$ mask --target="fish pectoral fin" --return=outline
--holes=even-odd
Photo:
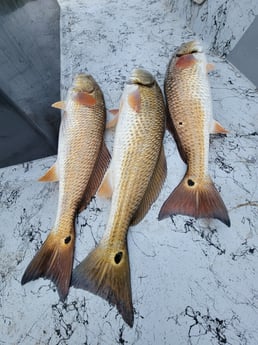
[[[47,171],[43,176],[38,179],[38,181],[43,182],[55,182],[59,180],[58,171],[58,165],[57,160]]]
[[[216,189],[211,179],[207,178],[205,182],[199,182],[194,180],[190,177],[186,174],[180,183],[172,192],[168,198],[163,204],[159,213],[158,219],[161,220],[173,215],[179,214],[186,215],[197,218],[214,218],[218,219],[226,225],[230,227],[230,221],[226,207],[219,193]]]
[[[207,63],[206,68],[207,73],[211,72],[211,71],[215,70],[215,65],[212,63]]]
[[[137,88],[130,93],[129,92],[128,99],[128,103],[131,108],[137,113],[139,113],[141,108],[141,97],[139,87],[137,87]]]
[[[44,278],[50,279],[56,286],[61,300],[64,301],[68,293],[70,284],[73,260],[74,248],[74,233],[67,236],[62,239],[55,232],[51,232],[36,255],[34,257],[26,269],[21,281],[22,286],[23,285],[30,281],[35,280],[41,277]]]
[[[54,108],[61,109],[59,110],[64,110],[66,109],[66,105],[65,101],[60,101],[53,103],[51,106]]]
[[[164,150],[164,146],[162,145],[161,151],[154,171],[152,177],[150,181],[147,189],[140,205],[132,219],[130,225],[132,226],[138,224],[144,217],[147,213],[153,203],[157,198],[160,193],[162,187],[166,178],[167,172],[167,167],[165,154]]]
[[[111,180],[111,172],[110,167],[105,174],[105,175],[101,184],[97,192],[97,196],[104,198],[111,198],[113,193],[113,188]]]
[[[99,187],[107,169],[110,162],[111,157],[109,152],[103,140],[102,148],[101,148],[99,156],[96,161],[95,166],[93,170],[85,191],[84,195],[82,199],[81,204],[79,208],[79,212],[83,211],[87,206],[91,200],[91,199],[96,193]]]
[[[113,119],[107,122],[106,127],[107,129],[115,127],[118,121],[119,115],[119,109],[112,109],[108,111],[113,114],[114,118],[113,116]]]
[[[82,105],[87,106],[94,106],[96,103],[96,98],[94,97],[90,94],[86,92],[78,92],[73,96],[73,100]]]
[[[218,121],[214,120],[212,120],[210,129],[210,133],[213,134],[226,134],[230,132],[224,128]]]
[[[90,292],[101,297],[106,300],[112,305],[116,306],[118,311],[122,316],[125,322],[131,327],[133,326],[134,317],[131,292],[130,272],[128,252],[126,244],[121,250],[112,251],[108,250],[105,246],[100,243],[73,271],[72,276],[72,286],[89,291]]]

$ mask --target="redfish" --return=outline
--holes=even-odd
[[[139,223],[144,217],[159,194],[166,176],[166,162],[163,145],[163,139],[165,128],[165,107],[161,90],[154,78],[149,72],[141,69],[134,69],[121,97],[119,113],[114,142],[113,154],[110,166],[99,189],[98,194],[107,197],[112,197],[110,214],[105,232],[97,247],[77,266],[73,273],[72,283],[74,287],[87,290],[107,300],[111,305],[115,305],[127,324],[132,328],[134,319],[130,277],[129,256],[127,246],[127,233],[130,226]]]
[[[211,65],[207,64],[206,57],[199,42],[193,41],[183,44],[177,51],[175,55],[169,63],[165,79],[165,95],[170,116],[167,117],[168,126],[173,134],[182,159],[187,165],[187,170],[184,177],[162,206],[159,215],[159,220],[163,219],[171,215],[180,214],[191,216],[198,218],[217,218],[228,226],[230,226],[230,221],[227,210],[209,175],[208,168],[209,140],[209,133],[228,133],[218,122],[213,120],[212,113],[212,102],[210,89],[207,72],[211,69]]]
[[[39,251],[28,266],[22,278],[22,284],[41,277],[50,279],[55,283],[61,300],[65,299],[68,293],[70,284],[74,252],[75,234],[75,217],[77,212],[83,210],[88,204],[100,185],[110,160],[110,155],[103,139],[106,115],[103,95],[100,88],[91,75],[80,74],[75,77],[65,102],[57,102],[52,106],[64,110],[60,126],[57,161],[39,181],[59,181],[59,194],[57,212],[55,223],[50,233]]]

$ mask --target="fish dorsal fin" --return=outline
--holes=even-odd
[[[43,182],[55,182],[59,180],[58,171],[58,165],[57,160],[47,171],[43,176],[38,179],[38,181]]]
[[[63,101],[59,101],[54,103],[51,105],[54,109],[55,108],[62,110],[65,110],[66,108],[66,103]]]
[[[113,119],[107,122],[106,127],[108,129],[116,126],[117,122],[118,122],[119,114],[119,109],[112,109],[108,111],[111,113],[113,114],[111,115],[114,115]]]
[[[107,169],[111,158],[110,154],[107,148],[105,143],[103,142],[101,151],[100,152],[99,156],[96,162],[87,186],[79,208],[79,212],[83,211],[87,206],[91,200],[92,197],[96,194],[97,190],[99,187]]]
[[[139,88],[138,86],[135,90],[131,91],[128,95],[128,103],[131,108],[137,113],[139,113],[141,108],[141,97]]]
[[[94,106],[96,103],[96,98],[89,94],[90,93],[84,92],[78,92],[73,96],[73,100],[82,105],[87,106]]]
[[[212,120],[211,124],[210,133],[213,134],[226,134],[230,132],[224,128],[218,121],[214,120]]]
[[[212,63],[207,63],[206,68],[207,73],[211,72],[211,71],[215,70],[215,65]]]
[[[97,192],[97,196],[104,198],[111,198],[113,193],[113,188],[111,180],[111,169],[109,168],[106,173],[100,186]]]
[[[147,189],[140,205],[131,221],[131,225],[135,225],[139,223],[144,217],[147,213],[153,203],[157,198],[160,192],[165,180],[167,173],[167,167],[165,154],[163,144],[161,150],[154,172],[150,181]]]

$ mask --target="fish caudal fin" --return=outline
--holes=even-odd
[[[51,232],[48,236],[46,240],[43,244],[39,251],[32,260],[25,271],[22,278],[21,283],[23,285],[28,282],[40,278],[40,277],[49,279],[53,281],[56,286],[61,300],[64,301],[68,293],[70,284],[73,260],[74,250],[74,233],[62,239],[55,233]]]
[[[111,250],[100,243],[74,270],[72,276],[72,286],[89,291],[92,293],[101,297],[108,301],[111,305],[115,305],[126,323],[132,328],[134,318],[131,292],[130,273],[128,252],[126,247],[120,250]]]
[[[186,175],[181,182],[174,190],[164,203],[159,213],[158,219],[161,220],[170,216],[178,214],[186,215],[198,218],[216,218],[228,226],[230,226],[230,221],[226,207],[219,193],[216,189],[211,179],[208,177],[204,183],[199,183],[193,180]]]

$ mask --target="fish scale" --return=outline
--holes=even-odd
[[[112,197],[109,218],[105,232],[97,247],[77,266],[73,273],[72,285],[89,291],[107,300],[110,304],[115,305],[128,325],[132,327],[134,318],[131,291],[129,257],[127,246],[127,235],[129,226],[139,223],[146,214],[159,193],[166,177],[166,162],[162,143],[165,129],[165,107],[161,90],[152,75],[144,70],[136,69],[132,73],[129,81],[125,87],[120,103],[119,116],[115,136],[112,160],[110,166],[100,187],[98,194]]]
[[[187,170],[183,179],[163,204],[159,214],[160,220],[172,215],[181,214],[195,217],[196,218],[217,218],[230,227],[230,222],[227,210],[209,175],[208,168],[209,140],[209,133],[211,128],[216,133],[220,132],[226,133],[225,129],[213,120],[212,113],[212,101],[207,72],[209,67],[207,63],[205,55],[199,42],[195,41],[191,41],[183,44],[177,51],[171,60],[168,67],[165,80],[165,92],[169,113],[167,119],[169,128],[176,141],[178,148],[182,158],[187,165]]]
[[[64,110],[61,121],[59,136],[57,161],[39,181],[59,181],[59,193],[56,220],[50,233],[40,249],[26,269],[22,279],[22,284],[41,277],[51,279],[56,285],[61,300],[65,299],[69,290],[73,260],[75,237],[74,221],[76,213],[86,207],[95,193],[103,177],[110,160],[110,156],[103,140],[105,125],[105,108],[103,95],[98,85],[91,75],[79,74],[74,79],[73,83],[68,92],[66,102],[57,102],[53,106]]]

